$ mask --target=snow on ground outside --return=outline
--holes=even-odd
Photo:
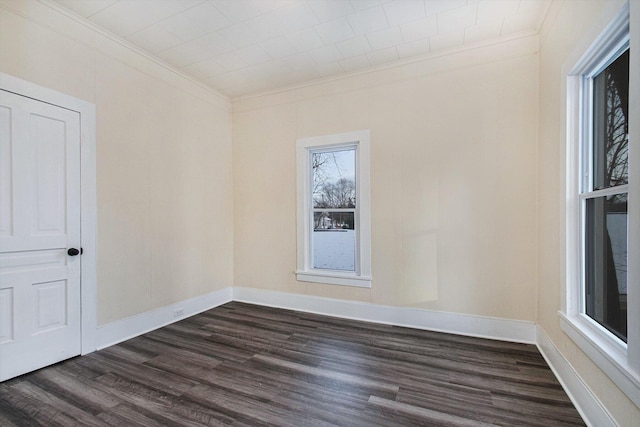
[[[313,231],[313,256],[314,268],[355,271],[355,230],[336,230],[334,231]]]

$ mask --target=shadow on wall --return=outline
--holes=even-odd
[[[403,273],[401,282],[396,288],[396,298],[397,304],[403,306],[420,307],[426,303],[438,300],[438,274],[437,251],[437,230],[428,230],[405,236],[403,243]]]

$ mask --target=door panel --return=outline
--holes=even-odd
[[[67,248],[80,246],[80,152],[79,113],[0,90],[0,166],[0,199],[3,204],[0,210],[0,380],[4,380],[80,354],[81,346],[80,323],[80,256],[73,257],[67,256]]]
[[[65,204],[66,198],[65,151],[66,144],[65,131],[65,122],[46,117],[31,115],[30,120],[32,144],[32,158],[36,160],[31,171],[32,175],[33,193],[32,197],[34,210],[33,211],[31,236],[64,236],[66,232],[65,216],[66,208]]]

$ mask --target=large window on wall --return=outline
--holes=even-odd
[[[627,343],[627,266],[628,178],[628,151],[629,59],[629,50],[625,43],[622,54],[614,51],[609,64],[591,76],[585,76],[585,86],[591,96],[585,101],[584,110],[590,120],[590,137],[585,137],[581,145],[583,178],[582,189],[580,195],[584,221],[583,225],[584,241],[582,251],[584,283],[584,313],[622,342]]]
[[[637,167],[632,156],[638,155],[638,136],[630,132],[639,112],[630,110],[631,87],[638,84],[638,77],[630,71],[630,57],[632,49],[629,31],[628,3],[567,73],[567,133],[568,137],[567,178],[567,289],[565,309],[561,313],[561,327],[636,404],[640,405],[640,326],[638,322],[640,310],[638,274],[632,267],[632,260],[638,260],[638,245],[632,233],[640,224],[640,205],[633,199],[640,187]]]
[[[297,280],[342,285],[370,287],[369,174],[369,131],[358,131],[342,134],[305,138],[297,140],[298,184],[298,255]]]

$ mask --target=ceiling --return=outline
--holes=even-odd
[[[53,0],[58,4],[127,41],[195,79],[233,99],[325,78],[394,64],[448,51],[537,33],[548,10],[551,0]]]

